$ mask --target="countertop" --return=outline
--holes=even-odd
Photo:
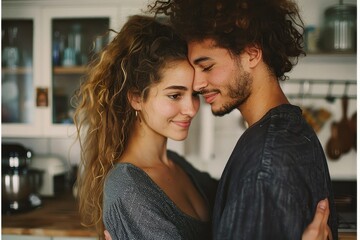
[[[80,237],[96,237],[96,234],[94,230],[83,227],[80,223],[80,217],[79,215],[76,201],[70,192],[54,198],[42,198],[43,203],[42,206],[28,212],[9,215],[2,215],[2,234],[19,235],[55,236]],[[343,232],[339,234],[339,240],[355,240],[357,233],[349,233]]]
[[[70,192],[56,197],[52,197],[42,198],[42,206],[27,212],[8,215],[2,215],[2,234],[28,235],[49,236],[58,236],[81,237],[96,237],[96,233],[94,230],[86,228],[80,224],[80,217],[78,212],[77,203],[75,199]]]
[[[357,238],[357,233],[355,232],[339,232],[339,240],[356,240]]]

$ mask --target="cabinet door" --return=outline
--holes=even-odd
[[[34,86],[38,85],[42,75],[37,70],[35,66],[39,61],[40,56],[38,47],[40,30],[38,25],[39,21],[39,11],[29,8],[25,10],[10,8],[5,8],[2,17],[2,77],[1,85],[2,93],[2,136],[18,136],[41,135],[42,118],[39,118],[38,112],[43,110],[36,106]]]
[[[76,90],[80,87],[80,82],[84,76],[87,64],[109,40],[108,31],[112,28],[116,28],[117,12],[116,8],[107,8],[91,7],[87,8],[74,6],[70,7],[49,8],[43,10],[44,34],[43,42],[44,52],[43,50],[44,65],[46,84],[49,90],[49,107],[45,117],[46,124],[45,127],[46,136],[65,137],[72,135],[75,131],[72,118],[75,109],[72,104],[72,99]]]
[[[51,23],[52,43],[52,116],[51,123],[55,125],[72,124],[73,120],[74,107],[71,104],[71,100],[76,91],[79,87],[79,83],[85,72],[86,66],[98,53],[108,41],[109,38],[107,34],[109,27],[109,17],[99,17],[81,18],[60,18],[52,19]]]

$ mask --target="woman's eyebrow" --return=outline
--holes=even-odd
[[[184,86],[176,85],[173,85],[169,86],[163,89],[166,90],[188,90],[188,88]]]

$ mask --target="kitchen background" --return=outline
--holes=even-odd
[[[103,1],[100,6],[94,1],[79,0],[75,1],[45,1],[15,0],[2,2],[3,37],[2,100],[2,142],[18,142],[31,149],[37,155],[56,155],[72,166],[79,162],[79,145],[74,138],[75,128],[70,124],[73,111],[70,105],[71,93],[77,87],[82,71],[82,67],[90,58],[83,53],[80,57],[77,48],[89,47],[89,30],[94,36],[104,31],[104,25],[118,30],[129,14],[140,13],[140,8],[146,7],[146,1],[121,1],[111,0]],[[318,131],[318,135],[325,150],[331,135],[332,122],[342,120],[342,109],[341,96],[345,93],[349,96],[347,114],[349,120],[356,113],[357,77],[355,51],[342,53],[324,53],[314,45],[325,23],[324,9],[339,3],[335,0],[298,0],[308,35],[307,47],[310,51],[307,56],[301,59],[293,71],[288,74],[291,80],[283,84],[285,92],[296,96],[291,101],[302,106],[307,112],[309,117],[321,122]],[[219,177],[229,155],[238,138],[246,129],[238,110],[222,118],[212,117],[208,106],[203,105],[193,124],[189,138],[184,142],[169,142],[169,147],[187,156],[194,165],[209,172],[215,177]],[[343,154],[336,160],[328,159],[332,179],[356,179],[356,151],[354,148]],[[12,43],[26,38],[32,49],[15,54],[15,64],[23,65],[22,70],[30,74],[18,73],[4,62],[4,53],[13,50]],[[94,52],[104,44],[108,39],[97,38]],[[339,96],[329,102],[325,97],[329,94]],[[348,0],[343,3],[356,5],[356,0]],[[66,53],[61,60],[59,54],[61,48]],[[7,113],[13,109],[13,115],[6,118]],[[325,114],[325,118],[318,120],[320,113]],[[42,94],[45,96],[46,102],[40,102]],[[31,20],[24,23],[19,20]],[[75,46],[70,49],[70,42]],[[14,61],[10,56],[10,61]]]
[[[75,138],[75,129],[72,123],[71,95],[78,86],[86,64],[109,39],[102,34],[109,28],[119,29],[126,20],[127,16],[141,12],[146,6],[146,0],[19,0],[2,0],[2,70],[1,79],[2,123],[1,130],[3,143],[16,143],[21,144],[32,151],[32,158],[37,160],[35,166],[47,168],[50,181],[42,191],[43,196],[54,195],[51,174],[63,173],[64,169],[68,172],[80,162],[80,147]],[[315,42],[322,39],[324,26],[336,20],[333,15],[324,15],[326,9],[340,3],[336,0],[298,0],[306,28],[306,40],[307,56],[300,59],[298,65],[288,75],[291,79],[281,84],[293,104],[301,106],[308,121],[316,130],[324,149],[327,153],[331,179],[343,189],[351,188],[349,194],[356,195],[357,157],[355,137],[356,124],[345,132],[343,122],[356,122],[357,100],[357,60],[355,38],[356,32],[350,30],[356,27],[356,13],[348,8],[339,30],[340,30],[339,51],[333,51],[334,44],[328,34],[322,45],[327,49],[319,48]],[[193,122],[188,139],[182,142],[169,141],[169,148],[183,154],[196,167],[210,173],[214,178],[219,178],[229,156],[240,135],[246,130],[246,124],[237,110],[221,118],[212,116],[209,106],[202,104],[200,111]],[[338,145],[347,139],[351,139],[350,148],[343,152],[336,152]],[[343,3],[356,6],[356,0],[344,0]],[[334,122],[341,122],[343,127],[332,128]],[[343,107],[343,96],[347,96],[346,112]],[[343,136],[343,132],[347,133],[342,139],[336,138]],[[351,183],[344,187],[343,183]]]

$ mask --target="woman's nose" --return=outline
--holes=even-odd
[[[197,113],[199,109],[200,103],[200,101],[198,97],[193,97],[192,95],[192,99],[189,101],[187,101],[185,105],[183,110],[183,114],[187,115],[191,117],[194,117]]]

